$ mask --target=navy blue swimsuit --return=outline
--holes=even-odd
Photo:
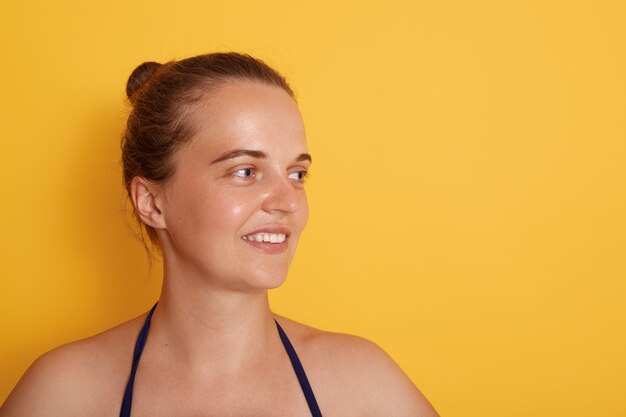
[[[320,410],[309,382],[304,370],[294,348],[280,325],[275,321],[278,332],[285,349],[289,357],[313,417],[322,417]],[[133,388],[136,373],[140,358],[147,340],[151,319],[156,306],[156,303],[150,311],[138,336],[135,346],[130,377],[125,391],[120,413],[120,417],[130,417],[131,413]]]

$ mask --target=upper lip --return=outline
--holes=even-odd
[[[264,226],[251,232],[245,233],[244,236],[254,235],[260,233],[283,234],[288,238],[291,233],[291,229],[287,226],[283,225],[267,225],[269,226]]]

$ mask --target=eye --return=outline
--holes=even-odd
[[[254,176],[255,172],[254,168],[243,168],[233,171],[232,175],[238,178],[249,178]]]
[[[308,172],[305,170],[298,170],[300,171],[295,171],[288,174],[289,178],[298,182],[303,183],[305,180],[307,176]]]

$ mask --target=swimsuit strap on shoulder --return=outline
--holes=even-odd
[[[144,324],[139,334],[135,346],[130,376],[126,387],[120,413],[120,417],[130,417],[131,411],[132,400],[134,381],[139,361],[147,340],[151,319],[158,302],[154,305],[148,314]]]
[[[313,417],[322,417],[322,415],[318,405],[314,394],[304,370],[296,352],[287,336],[277,321],[275,320],[278,331],[282,342],[287,352],[305,397],[308,405]]]

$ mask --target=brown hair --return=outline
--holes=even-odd
[[[172,158],[175,152],[194,135],[193,127],[185,117],[186,110],[204,97],[213,88],[226,82],[240,80],[255,81],[279,87],[295,98],[292,90],[283,76],[260,60],[245,54],[231,53],[212,53],[166,63],[146,62],[138,66],[129,77],[126,88],[127,95],[133,106],[122,140],[123,181],[130,197],[130,185],[133,178],[139,176],[156,183],[162,183],[169,179],[174,172]],[[150,226],[143,224],[150,239],[154,246],[158,247],[158,240],[155,230]],[[140,225],[143,223],[133,211]]]

